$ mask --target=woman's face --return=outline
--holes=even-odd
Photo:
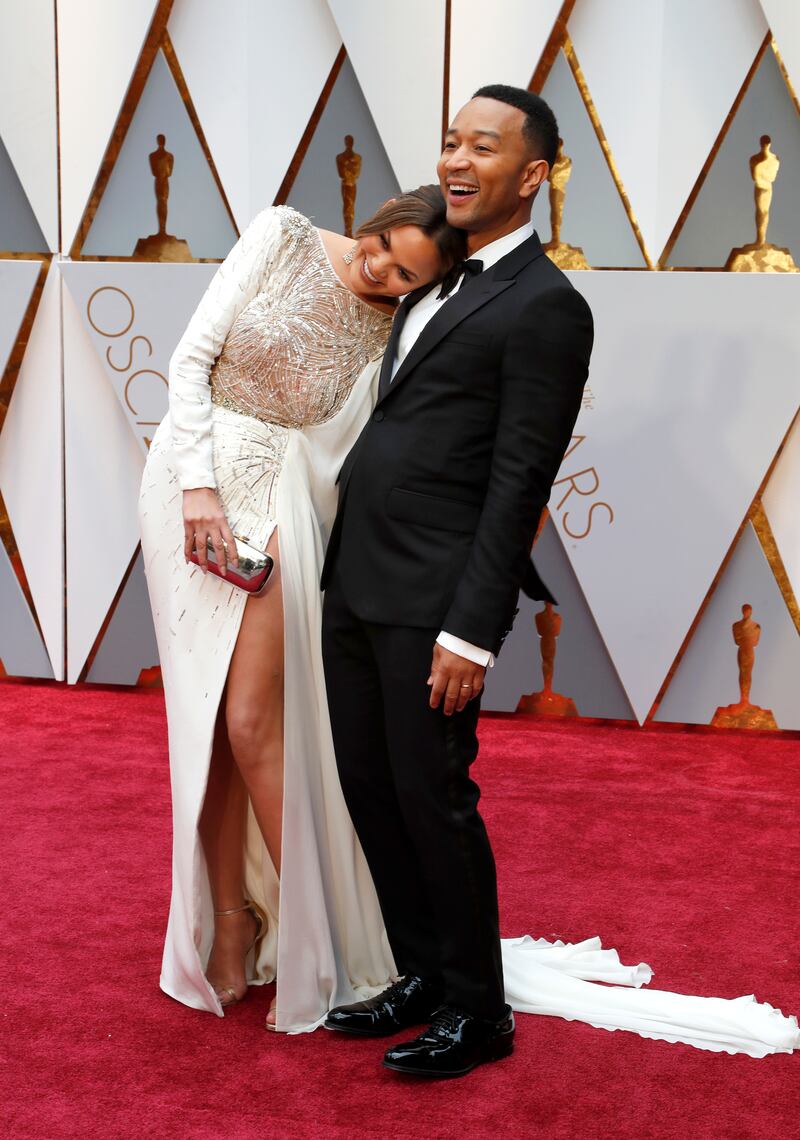
[[[440,279],[444,271],[435,242],[416,225],[404,225],[373,235],[365,235],[358,240],[354,251],[352,263],[347,267],[349,287],[357,294],[366,298],[397,298],[427,284],[431,284]]]

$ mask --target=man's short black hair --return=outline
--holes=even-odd
[[[557,121],[551,108],[541,97],[524,89],[502,84],[493,84],[482,87],[474,93],[473,98],[488,98],[505,103],[522,111],[525,116],[522,132],[535,157],[545,159],[552,168],[556,158],[559,136]]]

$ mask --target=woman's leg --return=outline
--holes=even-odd
[[[276,871],[280,874],[283,791],[283,614],[277,533],[268,546],[276,565],[264,595],[247,599],[216,726],[210,772],[199,829],[208,867],[215,912],[240,908],[244,901],[244,853],[248,793],[263,837]],[[233,989],[237,998],[246,992],[245,954],[257,930],[252,914],[247,911],[215,918],[215,937],[206,975],[218,991]]]
[[[234,909],[243,905],[243,875],[244,841],[247,806],[247,791],[233,757],[225,726],[224,713],[224,692],[216,725],[206,793],[199,828],[200,835],[206,859],[215,911]]]
[[[224,696],[217,720],[205,799],[199,825],[199,830],[207,865],[215,913],[233,910],[238,912],[215,918],[215,937],[206,972],[209,980],[224,1003],[243,996],[247,988],[245,965],[246,953],[257,931],[256,921],[251,913],[239,909],[244,905],[243,870],[247,805],[247,790],[232,755],[224,720]]]
[[[233,756],[246,786],[258,824],[276,871],[280,876],[283,800],[284,629],[280,567],[278,553],[278,537],[276,532],[267,548],[275,560],[275,567],[265,593],[247,600],[243,620],[231,662],[226,691],[225,708],[227,734]]]

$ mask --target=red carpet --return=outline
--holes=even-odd
[[[263,1030],[267,994],[256,991],[223,1021],[182,1007],[157,991],[161,939],[168,901],[169,821],[165,728],[161,695],[4,683],[0,685],[4,749],[0,780],[3,811],[3,1104],[4,1134],[17,1137],[350,1138],[552,1137],[771,1138],[798,1136],[800,1056],[730,1057],[549,1019],[520,1016],[515,1057],[456,1082],[410,1083],[378,1067],[383,1045],[322,1033],[288,1039]],[[627,961],[649,960],[659,987],[728,997],[751,991],[787,1012],[800,1012],[796,917],[800,871],[800,747],[793,740],[487,719],[478,769],[486,816],[498,857],[504,934],[527,932],[576,940],[597,933]]]

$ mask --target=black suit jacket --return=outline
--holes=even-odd
[[[484,273],[471,280],[430,319],[387,388],[397,342],[407,312],[428,288],[409,296],[398,311],[384,361],[381,392],[371,418],[344,463],[339,478],[339,504],[321,580],[324,589],[334,566],[349,605],[360,619],[377,623],[441,629],[497,654],[512,623],[520,587],[530,575],[529,557],[533,536],[573,430],[587,373],[593,338],[592,316],[587,303],[545,254],[535,233]]]

